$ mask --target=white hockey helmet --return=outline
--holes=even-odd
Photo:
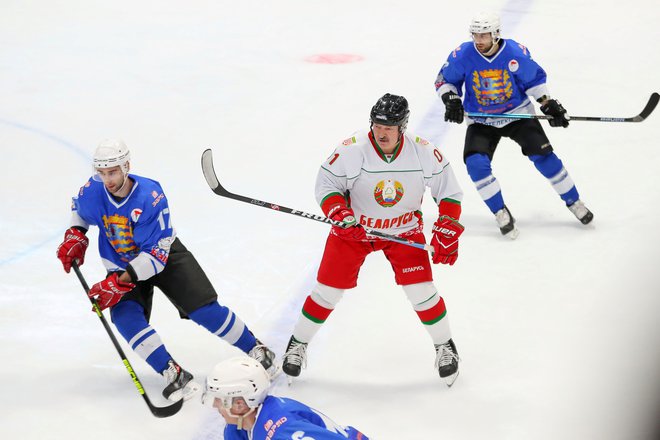
[[[499,16],[493,12],[480,12],[471,19],[469,30],[471,34],[477,34],[490,33],[493,39],[493,43],[497,43],[500,38],[500,30],[501,24]]]
[[[208,376],[206,382],[206,389],[202,397],[203,403],[212,405],[215,398],[221,399],[223,406],[227,409],[231,408],[233,398],[240,397],[244,399],[248,407],[255,409],[263,402],[267,395],[271,382],[268,374],[259,361],[247,356],[241,356],[228,359],[217,364]]]
[[[120,166],[124,174],[127,174],[129,169],[130,153],[129,149],[123,141],[118,139],[106,139],[99,144],[95,151],[93,159],[93,166],[95,170],[100,169],[111,168],[116,166]]]

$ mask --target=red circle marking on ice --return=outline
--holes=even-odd
[[[364,58],[363,56],[354,54],[318,54],[309,56],[304,59],[307,62],[323,64],[340,64],[356,62],[362,61]]]

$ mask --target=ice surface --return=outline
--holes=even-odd
[[[89,156],[103,137],[123,137],[133,152],[133,172],[158,179],[166,190],[179,236],[203,265],[225,304],[231,306],[267,344],[281,354],[311,285],[327,232],[325,225],[217,197],[208,188],[200,169],[201,152],[212,147],[219,177],[228,190],[311,212],[319,212],[312,193],[317,168],[340,140],[367,124],[369,107],[386,91],[407,96],[412,110],[410,129],[437,142],[451,161],[465,192],[460,258],[456,266],[434,266],[435,281],[447,304],[455,341],[462,358],[460,378],[449,390],[433,370],[434,349],[381,254],[370,256],[361,272],[359,287],[349,292],[309,348],[309,367],[292,387],[277,383],[274,392],[302,400],[344,424],[351,424],[378,439],[651,439],[660,411],[660,249],[659,113],[640,124],[575,122],[567,129],[546,130],[595,218],[592,227],[581,226],[512,141],[502,141],[493,166],[521,232],[516,242],[501,238],[493,217],[477,195],[461,162],[465,126],[446,126],[432,84],[449,51],[466,39],[469,16],[486,6],[502,13],[504,36],[524,42],[548,73],[550,90],[573,115],[635,116],[658,86],[660,9],[655,1],[477,1],[471,2],[281,1],[70,1],[4,2],[0,16],[0,141],[3,161],[0,226],[0,346],[4,377],[0,399],[0,437],[7,439],[221,439],[219,417],[193,401],[174,417],[162,420],[150,416],[74,276],[64,274],[54,252],[68,221],[69,200],[90,173]],[[238,352],[191,322],[179,320],[177,312],[157,294],[152,322],[177,360],[201,379],[216,362]],[[162,380],[130,351],[128,356],[150,394],[158,404]],[[314,64],[304,60],[319,54],[354,54],[364,60],[346,64]],[[93,243],[83,270],[90,284],[104,274]],[[428,226],[436,215],[429,196],[424,209]]]

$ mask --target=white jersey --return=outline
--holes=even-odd
[[[324,201],[333,196],[340,195],[347,198],[358,222],[363,225],[391,235],[399,235],[413,230],[420,225],[422,201],[426,187],[430,188],[432,197],[438,205],[443,198],[461,203],[462,191],[454,174],[449,162],[439,149],[426,140],[408,133],[404,134],[401,144],[388,158],[370,137],[370,131],[361,131],[346,139],[322,165],[318,173],[315,190],[317,201],[323,206]]]

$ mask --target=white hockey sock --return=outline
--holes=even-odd
[[[300,317],[294,329],[293,335],[295,339],[301,342],[309,343],[321,327],[343,295],[344,290],[334,288],[318,283],[306,300],[303,306]]]
[[[422,323],[432,339],[434,344],[439,344],[447,342],[451,337],[451,332],[443,298],[438,293],[433,283],[429,282],[415,284],[402,286]]]

